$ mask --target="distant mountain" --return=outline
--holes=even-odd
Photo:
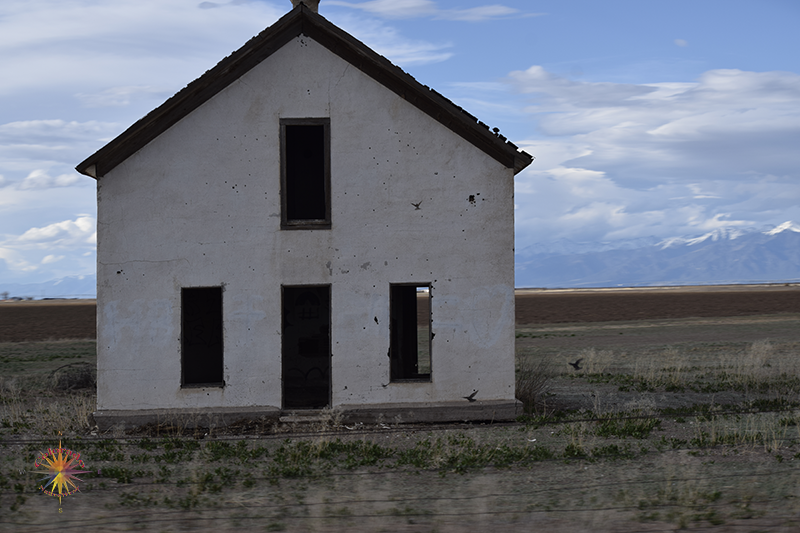
[[[576,247],[561,246],[561,251],[551,244],[546,247],[529,247],[516,254],[516,287],[562,287],[566,288],[595,287],[746,283],[752,283],[800,281],[800,226],[790,221],[776,227],[765,230],[720,229],[697,237],[679,237],[639,246],[644,240],[616,244],[602,243],[594,246]]]
[[[527,247],[516,254],[516,287],[572,288],[591,287],[639,286],[786,282],[800,282],[800,225],[790,221],[772,228],[760,230],[722,229],[694,237],[679,237],[663,240],[648,238],[619,242],[580,243],[563,240]],[[40,283],[18,284],[0,284],[0,293],[8,292],[10,297],[35,298],[96,298],[96,275],[67,277]]]
[[[51,298],[96,298],[96,276],[93,274],[85,276],[71,276],[39,283],[28,283],[22,284],[18,283],[4,284],[0,283],[0,293],[8,292],[9,297],[32,298],[36,299]]]
[[[567,239],[560,239],[543,243],[539,243],[517,251],[517,255],[539,255],[543,254],[558,255],[571,255],[614,250],[621,249],[637,249],[658,244],[661,241],[655,237],[646,237],[636,239],[621,241],[606,242],[602,241],[590,242],[578,242]]]

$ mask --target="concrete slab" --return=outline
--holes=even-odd
[[[222,428],[242,420],[262,420],[301,423],[316,423],[336,417],[343,423],[384,423],[391,424],[414,423],[481,421],[504,421],[513,420],[522,413],[522,403],[517,400],[497,400],[491,401],[354,405],[343,405],[334,410],[302,410],[284,411],[270,407],[256,407],[201,409],[104,410],[93,413],[95,423],[102,432],[113,429],[126,430],[150,424],[169,424],[188,429],[199,427],[211,427]]]

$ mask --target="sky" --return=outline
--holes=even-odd
[[[537,159],[514,179],[517,252],[537,250],[555,241],[607,242],[696,236],[719,228],[760,228],[800,219],[800,17],[800,3],[795,0],[604,0],[321,0],[320,14],[503,134]],[[95,273],[96,181],[75,172],[76,165],[291,9],[290,0],[4,0],[0,6],[0,206],[0,283],[30,283]]]

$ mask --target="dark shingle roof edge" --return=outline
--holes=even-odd
[[[145,116],[81,163],[75,167],[78,172],[94,178],[104,175],[176,123],[297,36],[302,34],[312,38],[459,135],[516,173],[528,166],[534,158],[491,130],[488,126],[437,92],[423,85],[391,62],[301,3],[287,14]]]

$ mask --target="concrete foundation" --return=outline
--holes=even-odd
[[[461,402],[386,404],[364,406],[360,405],[344,405],[332,410],[282,411],[278,409],[258,407],[246,408],[231,408],[208,410],[186,409],[159,409],[128,411],[124,410],[106,410],[92,413],[100,431],[107,431],[112,429],[129,430],[149,424],[171,425],[187,429],[198,428],[222,428],[243,420],[252,420],[282,422],[320,422],[333,416],[337,417],[342,423],[387,424],[443,422],[488,421],[510,421],[522,414],[522,404],[517,400],[490,400],[486,401]]]

